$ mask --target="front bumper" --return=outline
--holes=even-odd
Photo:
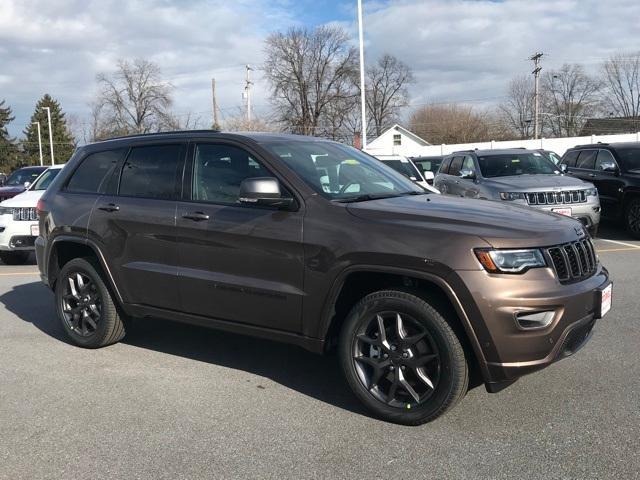
[[[521,376],[541,369],[576,352],[588,339],[596,322],[600,306],[600,290],[610,283],[607,270],[600,266],[594,275],[580,282],[565,285],[559,282],[551,268],[532,269],[522,275],[490,274],[484,271],[460,271],[456,272],[468,290],[474,304],[477,318],[470,318],[486,362],[487,388],[491,390],[490,384],[508,384]],[[524,330],[515,317],[524,312],[553,312],[553,321],[544,328]]]
[[[596,232],[600,221],[601,209],[599,197],[589,197],[587,202],[581,203],[546,205],[531,205],[522,200],[511,202],[548,212],[554,213],[554,210],[563,209],[571,209],[571,217],[578,220],[592,232]]]
[[[16,221],[9,215],[2,215],[0,218],[0,250],[5,251],[33,251],[35,243],[36,236],[32,235],[32,226],[38,226],[38,221]]]

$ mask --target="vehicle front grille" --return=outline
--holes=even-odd
[[[564,204],[587,203],[587,197],[586,190],[574,190],[572,191],[542,192],[525,193],[528,205],[555,205]]]
[[[559,280],[563,283],[567,283],[585,279],[592,276],[595,272],[597,268],[597,260],[593,245],[590,239],[586,238],[574,242],[548,248],[547,253],[550,258]]]
[[[32,207],[20,207],[18,208],[13,208],[13,219],[16,221],[38,221],[38,216],[36,210],[36,208]]]

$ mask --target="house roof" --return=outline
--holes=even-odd
[[[376,141],[392,131],[400,133],[410,138],[417,143],[421,144],[423,146],[427,146],[432,145],[414,133],[398,124],[394,124],[394,125],[388,128],[384,131],[377,138],[370,142],[369,141],[369,146],[373,146]]]
[[[630,133],[635,133],[640,131],[640,117],[609,117],[605,118],[589,118],[585,123],[579,135],[581,136],[615,134]]]

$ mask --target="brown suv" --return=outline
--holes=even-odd
[[[38,203],[41,236],[36,241],[38,263],[43,281],[54,289],[58,314],[69,337],[78,345],[95,349],[123,339],[127,317],[160,317],[293,343],[320,354],[337,349],[346,378],[358,398],[379,417],[405,424],[420,424],[440,416],[465,395],[471,379],[484,382],[488,391],[498,391],[522,376],[575,352],[588,339],[596,320],[609,311],[612,286],[581,223],[566,217],[500,203],[429,194],[377,160],[351,147],[314,138],[269,134],[220,134],[208,130],[118,138],[81,147]]]

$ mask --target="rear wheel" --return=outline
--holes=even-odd
[[[635,238],[640,239],[640,198],[633,198],[628,204],[625,211],[625,219],[626,227],[629,233]]]
[[[109,345],[118,341],[124,337],[125,333],[124,325],[109,290],[98,272],[97,266],[87,259],[77,258],[65,264],[60,273],[57,281],[55,290],[58,315],[67,334],[74,343],[85,348],[97,348]]]
[[[408,425],[418,425],[433,420],[454,406],[466,393],[468,386],[468,367],[460,340],[439,312],[421,298],[402,291],[388,290],[373,293],[361,300],[351,311],[343,326],[340,341],[340,359],[346,379],[355,394],[369,410],[385,420]]]
[[[29,257],[29,251],[0,251],[0,259],[4,264],[9,265],[20,265],[26,263]]]

